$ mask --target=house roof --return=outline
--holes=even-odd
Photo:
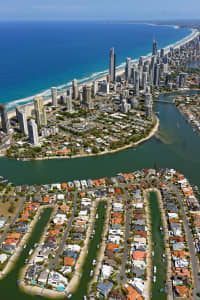
[[[75,259],[72,257],[64,257],[64,265],[67,266],[65,265],[70,266],[74,266],[75,264]]]

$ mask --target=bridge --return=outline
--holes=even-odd
[[[174,104],[175,102],[175,100],[171,101],[163,100],[153,100],[153,102],[163,103],[170,104]]]

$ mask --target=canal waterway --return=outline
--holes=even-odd
[[[178,110],[174,104],[163,104],[162,100],[172,101],[177,94],[170,94],[160,95],[160,102],[156,102],[154,107],[160,120],[160,127],[158,137],[154,137],[135,148],[131,148],[114,154],[108,154],[103,156],[68,159],[64,159],[24,162],[0,158],[0,174],[15,184],[38,184],[60,182],[77,179],[107,177],[115,175],[119,172],[129,172],[143,168],[149,168],[154,167],[155,161],[158,167],[163,167],[174,168],[183,173],[194,184],[199,185],[200,156],[199,158],[200,139]],[[193,93],[192,91],[187,94]]]
[[[42,214],[28,242],[27,241],[27,246],[22,252],[19,258],[14,267],[8,275],[2,280],[0,280],[0,290],[1,292],[0,299],[5,300],[37,300],[41,299],[41,296],[37,295],[34,296],[27,294],[20,290],[17,280],[19,279],[19,274],[21,269],[24,265],[25,260],[28,256],[30,249],[34,247],[34,244],[38,242],[45,227],[50,217],[52,210],[51,208],[47,208]],[[106,202],[99,202],[97,209],[98,219],[96,219],[95,224],[95,233],[93,239],[89,242],[88,253],[82,268],[81,278],[77,289],[71,298],[71,300],[82,300],[84,296],[88,294],[89,283],[92,278],[90,275],[91,270],[95,268],[92,264],[93,260],[97,258],[97,255],[99,250],[98,246],[101,242],[101,236],[104,226],[104,219],[106,212]],[[44,299],[49,299],[46,297],[42,297]],[[31,286],[30,289],[31,292]]]
[[[93,238],[89,244],[87,256],[82,268],[82,272],[80,281],[76,291],[73,295],[71,299],[74,300],[82,300],[84,296],[88,294],[89,282],[90,282],[92,278],[90,275],[91,270],[95,271],[94,270],[95,267],[92,265],[93,259],[97,259],[97,255],[99,250],[98,245],[100,246],[101,242],[101,236],[103,231],[104,225],[104,218],[106,214],[106,202],[100,202],[98,205],[97,209],[98,219],[96,219],[95,226],[95,233]]]
[[[21,269],[24,265],[25,260],[28,256],[28,251],[29,253],[30,249],[34,247],[34,244],[38,242],[45,227],[50,217],[52,210],[52,208],[47,208],[42,212],[41,217],[35,227],[31,236],[27,243],[27,247],[23,250],[20,256],[15,264],[13,268],[4,279],[0,280],[0,299],[3,300],[38,300],[42,298],[38,296],[31,296],[21,291],[18,285],[17,281],[19,278],[19,274]]]
[[[159,227],[163,227],[160,210],[158,201],[158,197],[156,192],[150,192],[149,195],[149,200],[150,214],[152,222],[152,238],[153,244],[152,249],[154,253],[153,257],[152,258],[152,266],[157,268],[155,273],[153,269],[153,275],[156,280],[152,280],[152,287],[151,289],[152,295],[151,300],[157,299],[162,300],[166,300],[166,293],[164,292],[166,277],[166,263],[163,259],[163,254],[165,253],[164,240],[163,235]]]

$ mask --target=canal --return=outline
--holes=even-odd
[[[152,280],[152,287],[151,289],[152,295],[151,299],[154,300],[158,299],[161,300],[166,300],[166,293],[164,292],[166,277],[166,263],[163,259],[163,255],[165,252],[164,242],[163,235],[159,227],[163,227],[160,210],[158,201],[158,197],[156,192],[150,192],[149,195],[149,203],[150,213],[152,228],[152,250],[154,254],[152,257],[153,275],[155,279],[156,280]],[[154,271],[155,266],[156,270]]]
[[[84,265],[83,263],[81,278],[78,286],[77,289],[73,295],[71,299],[74,300],[82,300],[84,296],[88,294],[88,292],[89,284],[92,278],[90,275],[91,270],[94,270],[95,267],[92,264],[93,260],[97,258],[98,252],[100,248],[96,247],[101,244],[101,238],[104,226],[104,220],[106,213],[106,202],[100,202],[98,205],[96,213],[98,214],[98,219],[96,219],[95,226],[95,233],[93,239],[90,241],[88,249],[88,253],[85,260]]]
[[[199,185],[199,179],[200,161],[199,157],[200,141],[199,137],[179,112],[174,104],[166,104],[159,102],[155,104],[155,110],[158,114],[160,121],[160,127],[158,135],[134,149],[132,148],[114,154],[110,154],[102,156],[71,159],[65,159],[25,162],[13,160],[9,160],[5,158],[0,158],[0,174],[15,184],[41,184],[46,183],[61,182],[75,179],[109,177],[115,175],[120,172],[129,172],[143,168],[149,168],[154,167],[155,161],[159,167],[163,167],[174,168],[183,173],[194,184]],[[172,101],[176,94],[172,94],[160,95],[160,101],[165,100]]]
[[[52,210],[52,208],[47,208],[42,212],[41,217],[38,221],[35,227],[31,236],[27,243],[27,247],[23,250],[20,256],[15,264],[13,269],[11,271],[4,279],[0,280],[0,299],[5,300],[38,300],[42,298],[38,296],[31,296],[21,291],[17,283],[17,281],[19,278],[19,274],[21,269],[24,265],[25,260],[28,256],[28,252],[29,252],[32,247],[33,249],[34,244],[38,242],[47,223],[50,217]]]

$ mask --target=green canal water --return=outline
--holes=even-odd
[[[150,212],[152,223],[152,240],[154,244],[152,247],[153,252],[154,250],[154,255],[152,258],[152,266],[156,266],[156,282],[152,282],[152,300],[156,300],[157,299],[162,300],[166,300],[166,296],[165,292],[160,292],[160,290],[165,288],[166,274],[166,264],[163,260],[163,255],[165,252],[163,236],[160,230],[160,227],[163,226],[159,206],[158,200],[156,192],[150,192],[149,195],[149,202]]]
[[[160,95],[160,102],[155,104],[155,110],[158,114],[160,121],[160,126],[158,135],[134,149],[133,148],[120,152],[103,156],[82,158],[65,160],[51,160],[27,162],[16,161],[3,158],[0,159],[0,176],[3,176],[15,184],[38,184],[60,182],[77,179],[90,178],[110,177],[120,172],[129,172],[140,169],[154,167],[155,161],[158,167],[163,167],[174,168],[185,175],[193,184],[200,186],[199,174],[200,168],[200,138],[179,112],[174,104],[163,104],[162,100],[172,101],[176,94]],[[6,278],[0,282],[0,288],[1,294],[0,299],[5,300],[17,299],[18,300],[39,300],[39,296],[30,296],[25,294],[20,291],[17,285],[17,279],[19,271],[23,264],[29,250],[32,246],[38,240],[50,214],[46,212],[39,222],[30,240],[29,245],[23,252],[14,268]],[[87,294],[88,285],[90,278],[91,262],[96,256],[96,246],[100,241],[100,237],[102,229],[101,216],[97,221],[99,225],[94,238],[90,245],[89,252],[83,268],[83,272],[79,286],[72,299],[82,299],[83,295]],[[159,243],[159,233],[157,228],[159,228],[159,213],[156,201],[152,201],[152,212],[154,216],[155,230],[152,241],[156,241],[157,245],[154,251],[162,251],[162,239]],[[157,272],[158,281],[153,286],[153,299],[165,299],[163,294],[156,296],[159,289],[164,287],[165,271],[165,265],[162,265]],[[156,260],[154,264],[159,264],[159,254],[155,254]],[[189,91],[187,94],[194,93]],[[151,195],[152,200],[155,196]]]
[[[50,217],[52,210],[51,208],[47,208],[42,212],[41,217],[38,221],[29,240],[27,242],[27,247],[23,250],[16,263],[13,269],[12,270],[4,279],[0,280],[0,299],[3,300],[37,300],[41,299],[41,297],[35,296],[31,296],[21,291],[17,283],[17,281],[19,278],[19,273],[21,269],[24,265],[25,260],[28,256],[28,252],[29,252],[32,247],[33,249],[34,244],[38,242],[44,229],[44,228],[48,221]]]
[[[159,138],[154,137],[146,142],[142,144],[135,149],[131,148],[114,154],[110,154],[102,156],[71,159],[65,159],[25,162],[0,158],[0,174],[15,184],[37,184],[59,182],[76,179],[108,177],[115,175],[119,172],[128,172],[144,168],[154,167],[155,161],[159,167],[165,167],[174,168],[183,173],[195,184],[199,185],[200,155],[199,157],[200,139],[187,122],[179,112],[174,104],[155,103],[155,111],[159,113],[158,115],[160,122]],[[174,100],[175,94],[160,95],[160,100]]]
[[[105,209],[106,202],[100,202],[98,205],[97,209],[98,219],[96,219],[95,226],[95,234],[93,238],[90,242],[88,249],[88,253],[85,261],[82,268],[82,275],[78,286],[76,291],[73,295],[71,299],[74,300],[82,300],[84,296],[88,294],[89,282],[90,282],[92,278],[90,275],[91,270],[94,270],[95,266],[94,268],[92,265],[93,260],[97,258],[97,256],[99,249],[100,248],[97,248],[98,243],[100,246],[101,242],[101,236],[103,231],[104,225],[104,218],[106,214],[106,207]]]
[[[25,259],[28,257],[28,253],[32,247],[33,248],[34,244],[38,242],[40,238],[45,226],[49,220],[52,210],[51,208],[47,208],[42,214],[30,238],[27,242],[27,246],[22,252],[14,267],[10,273],[2,280],[0,280],[0,300],[30,300],[49,299],[38,295],[33,296],[25,293],[21,291],[17,283],[19,276],[20,271],[24,264]],[[88,253],[86,259],[82,268],[82,273],[79,284],[76,290],[71,299],[72,300],[82,300],[84,295],[87,295],[88,291],[89,283],[92,278],[90,275],[90,271],[94,268],[92,265],[92,261],[97,258],[97,254],[99,250],[96,246],[101,243],[101,235],[103,230],[104,224],[104,219],[106,211],[106,202],[100,202],[97,208],[98,218],[95,223],[95,234],[93,238],[89,244]]]

